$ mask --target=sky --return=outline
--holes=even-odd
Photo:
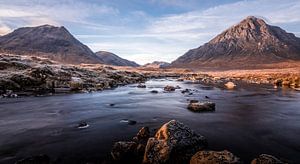
[[[248,16],[256,16],[262,18],[269,24],[279,26],[289,32],[293,33],[299,37],[300,35],[300,0],[190,0],[0,0],[0,35],[4,35],[12,31],[17,28],[27,26],[37,26],[47,24],[58,26],[64,26],[79,40],[91,48],[94,52],[102,50],[114,53],[121,57],[135,61],[140,64],[144,64],[154,61],[165,61],[170,62],[182,55],[190,49],[198,47],[207,42],[215,36]]]

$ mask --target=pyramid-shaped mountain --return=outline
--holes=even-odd
[[[0,52],[11,53],[23,55],[31,55],[50,58],[50,59],[65,63],[75,64],[86,63],[103,63],[87,46],[83,44],[70,34],[68,30],[64,27],[56,27],[49,25],[42,25],[44,26],[32,27],[25,27],[17,29],[11,33],[0,37]]]
[[[209,67],[212,68],[232,68],[255,67],[258,65],[269,64],[288,61],[300,60],[300,38],[297,38],[293,33],[288,33],[279,27],[269,25],[262,19],[251,16],[249,16],[238,24],[228,29],[217,36],[207,43],[195,49],[190,50],[182,56],[175,60],[171,65],[172,67],[199,68]]]

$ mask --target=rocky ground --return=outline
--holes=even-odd
[[[250,70],[241,70],[219,71],[212,71],[192,73],[187,73],[178,79],[180,81],[188,80],[190,81],[197,82],[209,85],[211,85],[223,88],[232,89],[236,87],[239,87],[247,85],[266,86],[270,86],[276,88],[278,87],[289,88],[300,91],[300,67],[293,67],[295,68],[279,69],[272,69]]]
[[[127,71],[117,70],[111,67],[103,65],[92,65],[94,66],[86,65],[63,65],[45,58],[4,54],[0,54],[0,94],[3,97],[14,97],[30,95],[35,95],[73,92],[87,92],[101,90],[127,84],[144,82],[147,78],[143,74],[132,71]]]

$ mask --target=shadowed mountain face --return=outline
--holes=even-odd
[[[207,43],[195,49],[190,50],[178,59],[171,63],[171,67],[185,67],[202,68],[206,67],[217,68],[247,68],[256,67],[259,65],[295,60],[300,60],[300,38],[295,37],[293,33],[289,33],[278,27],[266,24],[264,20],[251,16],[243,20],[238,24],[228,29],[217,36]]]
[[[104,51],[99,51],[95,53],[97,56],[103,63],[111,65],[120,66],[128,66],[137,67],[140,65],[136,63],[135,62],[124,59],[112,53]]]
[[[42,25],[44,26],[32,27],[28,27],[20,28],[7,35],[0,37],[0,52],[13,53],[23,55],[33,55],[42,57],[46,57],[60,62],[73,64],[88,63],[103,63],[87,46],[83,44],[71,35],[66,28],[62,27],[56,27],[48,25]]]
[[[171,63],[160,61],[153,61],[155,62],[145,64],[144,66],[143,64],[143,67],[154,68],[165,68],[169,66],[170,64]]]

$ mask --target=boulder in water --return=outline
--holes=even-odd
[[[200,112],[211,111],[215,111],[215,103],[211,102],[197,102],[194,100],[193,102],[191,99],[191,101],[187,108],[188,109],[195,112]]]
[[[187,163],[190,159],[197,151],[201,150],[207,146],[206,139],[202,136],[198,134],[193,131],[187,126],[180,122],[175,120],[172,120],[162,126],[157,132],[153,138],[149,138],[145,150],[144,156],[143,163],[147,164],[170,163]]]
[[[164,91],[171,92],[171,91],[175,91],[176,88],[173,86],[168,85],[164,87]]]

